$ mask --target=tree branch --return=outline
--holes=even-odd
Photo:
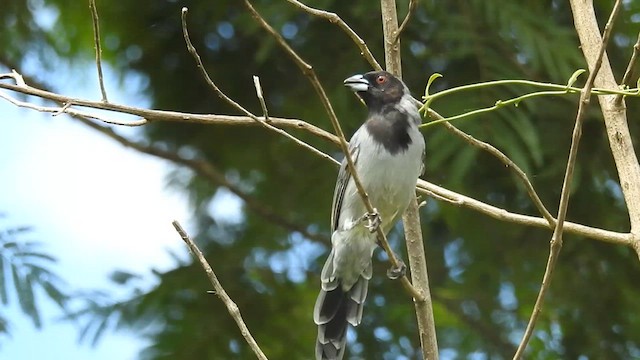
[[[621,189],[629,214],[631,231],[636,241],[640,241],[640,166],[633,145],[627,122],[626,107],[623,101],[617,101],[615,96],[599,96],[598,100],[604,117],[604,121],[612,153],[620,181]],[[584,0],[580,1],[571,0],[575,27],[579,37],[582,50],[591,70],[595,67],[601,41],[600,33],[592,1]],[[596,76],[594,85],[601,88],[618,89],[615,79],[606,53],[602,60],[602,67]]]
[[[550,251],[541,287],[536,300],[533,311],[522,339],[514,356],[514,360],[518,360],[522,358],[538,318],[541,312],[546,293],[550,286],[551,280],[563,243],[563,238],[564,222],[566,217],[574,168],[576,163],[577,153],[582,132],[582,123],[588,107],[590,103],[591,91],[594,84],[595,78],[600,69],[608,41],[612,30],[613,24],[621,6],[621,1],[617,0],[611,13],[605,28],[602,40],[600,41],[598,53],[584,88],[582,92],[576,117],[565,175],[563,183],[556,225],[550,241]],[[576,1],[572,0],[572,8]],[[577,9],[573,8],[574,14]]]
[[[422,230],[417,199],[413,198],[403,215],[403,222],[405,234],[405,239],[413,284],[423,295],[423,299],[414,298],[414,302],[423,359],[437,360],[439,356],[433,311],[433,307],[429,285],[425,249],[422,236]],[[395,0],[380,0],[385,49],[385,58],[386,70],[398,76],[402,77],[400,45],[396,4]],[[412,10],[410,9],[405,20],[404,26],[408,20]]]
[[[141,126],[153,121],[191,122],[209,124],[236,125],[260,125],[256,120],[248,116],[243,116],[208,114],[199,114],[138,108],[119,104],[101,102],[69,97],[30,86],[24,83],[20,83],[17,79],[23,77],[14,71],[14,73],[0,74],[0,79],[7,78],[15,79],[16,85],[0,81],[0,88],[60,103],[66,105],[54,108],[41,108],[23,103],[19,106],[26,107],[43,112],[66,113],[83,116],[95,119],[111,124],[125,126]],[[272,125],[284,128],[297,128],[334,143],[338,143],[338,139],[335,135],[302,120],[276,117],[270,117],[269,121]],[[110,119],[71,109],[70,106],[77,106],[110,111],[138,116],[138,121],[123,121]],[[322,157],[335,162],[332,158],[325,154]],[[263,122],[262,116],[257,119]]]
[[[636,64],[638,57],[639,52],[640,54],[640,32],[638,38],[636,42],[633,47],[632,54],[624,74],[620,85],[624,88],[630,85],[631,79],[633,75]],[[622,102],[624,96],[620,94],[616,98],[616,105],[621,106]]]
[[[99,84],[102,96],[102,102],[108,102],[107,97],[106,90],[104,84],[102,67],[101,60],[101,54],[102,52],[100,40],[100,34],[99,21],[97,9],[96,5],[95,0],[89,0],[89,7],[91,12],[92,18],[93,29],[94,37],[94,43],[96,55],[96,64],[98,76]]]
[[[253,351],[258,359],[263,360],[267,360],[267,358],[251,334],[248,328],[244,322],[238,307],[228,295],[222,286],[213,270],[200,250],[178,222],[174,220],[172,223],[175,229],[189,248],[194,257],[198,260],[205,271],[210,282],[213,286],[215,290],[215,294],[221,299],[230,314],[236,323],[242,335],[247,343]]]
[[[409,0],[409,5],[407,13],[401,24],[398,28],[394,39],[394,43],[398,42],[403,31],[404,31],[414,12],[417,7],[419,0]]]
[[[265,116],[262,120],[222,92],[219,88],[213,81],[204,67],[200,57],[190,39],[187,28],[186,17],[188,11],[187,7],[183,7],[181,13],[182,26],[184,39],[188,50],[194,58],[201,73],[207,83],[219,97],[256,122],[267,129],[275,132],[293,141],[298,145],[309,150],[314,153],[326,159],[333,159],[333,158],[283,130],[276,127],[268,123],[268,119],[265,111]]]
[[[419,193],[429,196],[434,193],[438,198],[455,206],[467,208],[484,214],[498,220],[515,224],[544,228],[553,230],[554,226],[549,224],[544,218],[537,217],[514,213],[508,211],[452,191],[420,179],[417,184]],[[612,244],[632,247],[634,244],[634,237],[629,233],[620,233],[587,226],[565,221],[564,230],[571,234],[585,237]]]
[[[311,15],[325,19],[332,23],[337,25],[341,29],[350,37],[359,49],[362,55],[375,70],[382,70],[382,68],[373,55],[362,38],[345,23],[337,14],[314,8],[306,5],[297,0],[286,0],[290,3]]]
[[[444,122],[443,124],[448,131],[464,140],[471,145],[487,152],[499,159],[506,167],[512,170],[519,179],[520,179],[532,201],[542,216],[548,221],[550,225],[555,225],[555,219],[550,213],[545,206],[526,175],[523,170],[502,152],[490,144],[479,140],[464,132],[448,122]],[[431,109],[428,109],[429,116],[433,118],[439,119],[443,118],[440,115]]]

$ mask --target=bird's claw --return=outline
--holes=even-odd
[[[373,212],[368,212],[363,215],[361,219],[362,222],[366,221],[366,224],[364,225],[371,233],[375,233],[378,229],[382,222],[382,220],[377,210],[374,207]]]
[[[391,266],[387,271],[387,277],[392,280],[396,280],[406,275],[406,266],[404,262],[402,260],[398,259],[398,265],[397,267]]]

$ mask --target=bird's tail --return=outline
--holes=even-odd
[[[359,325],[362,319],[363,305],[367,295],[369,276],[360,276],[357,282],[347,291],[343,289],[340,279],[334,278],[327,282],[325,276],[327,265],[324,266],[322,288],[316,302],[314,310],[314,320],[318,327],[318,334],[316,344],[316,360],[342,360],[346,347],[347,324],[349,323],[355,326]],[[333,252],[327,260],[327,264],[333,261]]]

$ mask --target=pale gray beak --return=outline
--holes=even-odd
[[[367,91],[370,85],[369,81],[364,78],[363,75],[359,74],[358,75],[354,75],[344,80],[344,85],[350,88],[352,91],[357,92],[363,92]]]

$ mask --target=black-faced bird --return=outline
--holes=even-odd
[[[421,119],[409,90],[401,80],[384,70],[348,77],[343,83],[362,99],[368,108],[368,116],[365,122],[354,134],[349,143],[349,151],[362,184],[376,210],[374,214],[368,213],[344,160],[339,171],[333,199],[331,219],[332,248],[321,273],[321,290],[314,307],[314,320],[318,327],[316,346],[316,360],[339,360],[344,357],[348,324],[355,326],[360,325],[369,282],[372,276],[372,255],[378,244],[375,229],[380,225],[385,233],[389,232],[400,218],[415,194],[416,182],[422,171],[425,146],[424,138],[418,129]]]

